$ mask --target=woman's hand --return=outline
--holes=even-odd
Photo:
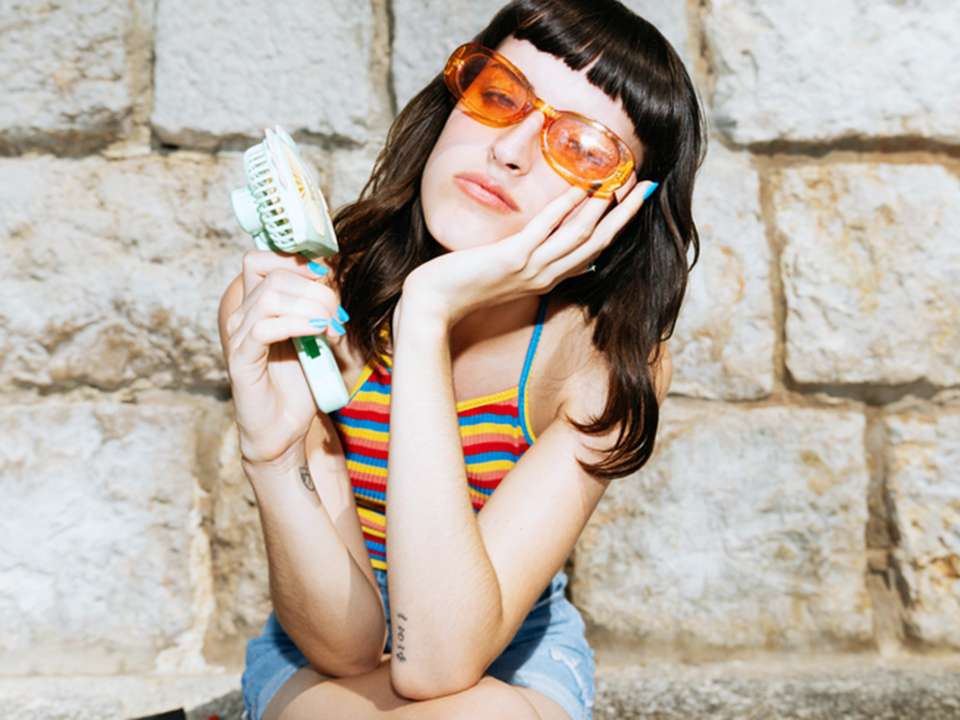
[[[416,296],[419,310],[427,309],[449,327],[481,307],[498,305],[528,294],[544,295],[566,278],[583,273],[610,243],[616,234],[641,207],[645,192],[654,183],[647,181],[635,184],[619,204],[603,216],[613,199],[587,198],[587,190],[574,186],[549,203],[519,232],[492,243],[444,254],[418,267],[406,277],[403,293],[405,297]]]
[[[225,358],[231,383],[239,433],[241,458],[248,463],[269,463],[280,459],[305,437],[318,410],[290,337],[324,335],[328,343],[335,346],[343,336],[335,332],[329,323],[323,331],[309,323],[309,319],[337,317],[340,296],[327,280],[311,270],[304,256],[249,250],[243,257],[243,301],[227,316],[223,325]],[[325,268],[319,261],[313,267]]]

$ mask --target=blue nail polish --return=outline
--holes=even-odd
[[[309,320],[309,324],[321,330],[326,328],[328,324],[328,318],[318,318]]]
[[[349,320],[349,315],[342,306],[338,305],[337,317],[341,322],[345,322]]]
[[[645,200],[654,192],[659,185],[659,183],[655,182],[652,185],[648,186],[645,191],[642,199]]]
[[[308,264],[308,268],[315,273],[321,276],[326,275],[329,271],[329,269],[322,265],[314,261],[312,261]]]
[[[343,326],[337,319],[331,318],[330,323],[331,327],[335,330],[336,333],[341,335],[345,334],[345,330]]]

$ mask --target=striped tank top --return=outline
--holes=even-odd
[[[387,571],[386,536],[386,492],[392,359],[384,353],[381,363],[367,364],[350,392],[348,405],[330,414],[341,441],[364,540],[373,568]],[[529,375],[547,309],[547,295],[542,295],[518,385],[495,393],[456,402],[469,494],[474,512],[478,513],[503,478],[536,439],[531,426],[527,392]]]

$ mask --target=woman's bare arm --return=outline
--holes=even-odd
[[[281,625],[318,672],[339,677],[367,672],[379,664],[386,638],[386,627],[383,606],[365,547],[342,454],[327,451],[331,442],[339,442],[331,423],[318,415],[307,434],[306,442],[278,462],[267,465],[242,464],[257,499],[268,560],[271,598]],[[224,320],[242,300],[242,288],[239,277],[228,288],[221,301],[219,315],[221,342],[225,337]]]

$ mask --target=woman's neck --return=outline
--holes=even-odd
[[[475,348],[494,342],[503,337],[531,326],[535,324],[541,296],[537,295],[528,295],[500,305],[481,308],[459,321],[452,329],[450,335],[451,358],[455,358],[461,354]]]

